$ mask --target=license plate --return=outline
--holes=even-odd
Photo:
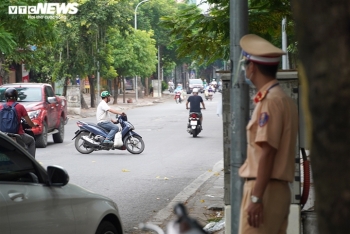
[[[190,124],[193,125],[197,125],[197,121],[191,121]]]

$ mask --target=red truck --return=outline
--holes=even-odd
[[[64,96],[56,96],[51,85],[43,83],[12,83],[0,86],[0,102],[4,103],[6,100],[4,94],[5,90],[10,87],[16,88],[18,92],[18,98],[17,102],[25,106],[29,116],[33,122],[39,124],[39,127],[33,128],[32,129],[36,139],[36,147],[41,148],[47,147],[48,135],[52,135],[54,143],[62,143],[64,139],[64,125],[66,125],[68,121],[67,112],[67,102]]]

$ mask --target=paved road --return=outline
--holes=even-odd
[[[133,233],[139,223],[148,220],[164,207],[198,177],[212,169],[215,164],[222,159],[222,118],[216,115],[217,104],[221,94],[216,93],[213,101],[205,101],[208,110],[203,110],[204,116],[204,130],[195,139],[186,132],[187,118],[188,112],[185,108],[185,103],[177,104],[171,99],[153,106],[135,108],[127,111],[129,121],[136,127],[135,131],[143,137],[146,145],[145,151],[140,155],[133,155],[126,151],[108,151],[94,152],[88,155],[81,154],[75,150],[72,139],[77,128],[75,119],[71,119],[66,128],[65,141],[61,144],[53,144],[51,138],[47,149],[38,149],[36,158],[45,166],[52,165],[59,165],[64,167],[70,175],[70,181],[93,191],[109,197],[118,204],[126,233]],[[85,118],[86,122],[95,122],[95,118]]]

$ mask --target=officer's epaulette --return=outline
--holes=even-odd
[[[266,90],[262,92],[258,92],[254,98],[254,102],[257,103],[264,99],[269,91],[270,90]]]

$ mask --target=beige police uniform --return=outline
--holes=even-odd
[[[244,178],[254,178],[251,180],[246,180],[244,187],[240,218],[240,234],[279,234],[286,233],[287,223],[291,198],[291,192],[288,183],[293,181],[294,175],[294,163],[296,144],[298,125],[298,118],[297,107],[295,103],[282,89],[279,85],[277,80],[272,80],[263,86],[254,97],[254,101],[256,105],[251,118],[247,126],[247,139],[248,143],[247,150],[247,159],[241,167],[239,171],[239,175]],[[271,179],[266,188],[262,198],[264,223],[257,228],[249,226],[247,209],[251,201],[251,197],[258,171],[259,159],[262,151],[258,144],[260,142],[266,142],[271,146],[277,150],[274,161]],[[261,53],[256,59],[264,59]],[[241,43],[243,50],[245,49]]]

